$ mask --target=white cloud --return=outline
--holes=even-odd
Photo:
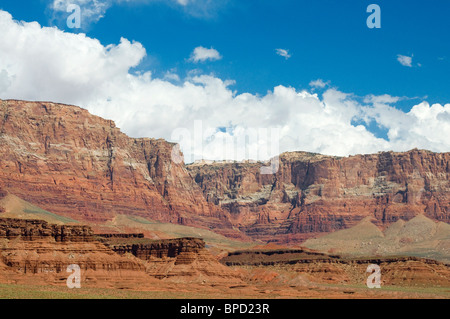
[[[81,27],[84,29],[92,23],[94,23],[103,18],[106,12],[114,3],[128,0],[53,0],[52,4],[50,5],[50,9],[54,11],[54,18],[59,18],[64,21],[71,14],[66,12],[69,5],[78,5],[81,10]]]
[[[364,100],[365,103],[380,104],[392,104],[397,102],[402,99],[399,97],[394,97],[387,94],[386,94],[378,96],[372,95],[370,95],[366,96]]]
[[[277,54],[285,58],[285,59],[289,59],[292,55],[290,54],[288,50],[279,48],[275,50]]]
[[[308,84],[312,87],[315,88],[324,88],[329,85],[329,81],[325,82],[321,79],[317,79],[317,80],[312,81]]]
[[[402,55],[398,54],[400,55],[397,55],[397,60],[401,65],[409,67],[412,67],[412,55],[411,57]]]
[[[9,75],[10,84],[6,92],[7,96],[16,96],[22,99],[33,99],[73,102],[84,104],[97,94],[97,88],[105,84],[108,79],[115,81],[127,75],[130,68],[137,65],[147,53],[141,44],[136,42],[132,43],[123,37],[118,45],[103,46],[98,40],[87,37],[83,34],[65,33],[55,28],[43,28],[36,22],[27,23],[13,21],[9,13],[0,10],[0,70],[5,70]]]
[[[187,14],[196,17],[209,17],[214,16],[215,13],[226,4],[226,1],[196,0],[48,0],[52,2],[49,7],[53,14],[53,19],[65,22],[70,13],[67,13],[67,9],[70,4],[77,5],[81,8],[81,28],[86,29],[93,23],[97,22],[104,17],[108,9],[114,5],[126,3],[139,3],[143,5],[160,2],[176,8],[180,8]]]
[[[190,57],[189,60],[190,61],[195,63],[207,61],[211,61],[220,60],[222,57],[218,51],[216,49],[212,48],[209,49],[202,46],[200,46],[195,48]]]
[[[130,72],[147,54],[141,43],[121,39],[119,44],[104,46],[97,40],[82,34],[65,33],[55,28],[42,27],[36,23],[17,22],[5,11],[0,12],[0,98],[53,101],[86,107],[91,113],[113,120],[127,134],[134,137],[150,137],[172,139],[177,128],[184,128],[193,139],[180,141],[187,162],[197,158],[220,159],[224,157],[224,140],[242,141],[251,129],[279,128],[280,132],[280,148],[259,158],[266,158],[279,152],[298,150],[338,155],[343,155],[391,150],[403,151],[416,147],[439,151],[450,151],[450,104],[445,105],[420,103],[406,113],[392,106],[399,98],[386,95],[378,96],[368,95],[362,103],[354,96],[331,88],[326,90],[322,96],[280,85],[263,96],[247,93],[238,94],[232,89],[233,81],[193,72],[188,78],[177,81],[175,70],[169,70],[165,79],[154,78],[150,72],[136,74]],[[262,136],[259,140],[244,144],[236,144],[234,159],[243,159],[249,150],[258,149],[270,142],[270,138]],[[363,126],[355,123],[373,122],[387,130],[388,140],[378,138]],[[194,139],[196,135],[194,128],[195,121],[201,121],[203,135]]]
[[[9,76],[9,73],[4,69],[2,70],[0,70],[0,94],[7,91],[9,87],[11,84],[11,80]]]
[[[390,146],[393,150],[403,151],[417,147],[418,148],[429,149],[435,151],[449,151],[450,147],[447,136],[450,134],[450,122],[449,118],[450,112],[450,104],[442,105],[438,104],[430,105],[426,102],[422,102],[415,106],[407,113],[382,103],[375,104],[369,108],[364,109],[365,116],[373,119],[379,125],[387,129]]]
[[[180,81],[180,77],[179,76],[176,72],[175,70],[170,70],[165,73],[164,78],[166,80],[178,82]]]

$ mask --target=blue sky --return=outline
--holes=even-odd
[[[273,1],[265,0],[225,1],[192,0],[96,0],[105,5],[99,14],[82,18],[82,29],[68,29],[65,20],[69,13],[55,10],[52,6],[55,0],[13,1],[0,0],[0,9],[9,12],[15,20],[36,21],[43,27],[53,26],[67,33],[86,33],[87,37],[99,40],[103,46],[116,45],[124,38],[141,43],[147,54],[126,71],[132,74],[150,72],[153,79],[158,78],[170,81],[167,73],[174,74],[181,80],[171,79],[181,86],[183,81],[197,74],[208,75],[222,81],[232,80],[225,86],[236,95],[247,93],[263,99],[279,85],[300,92],[306,89],[310,94],[318,93],[320,101],[325,102],[324,93],[342,92],[351,96],[351,103],[359,103],[357,108],[363,108],[369,97],[387,95],[393,99],[389,104],[391,117],[396,108],[406,114],[416,105],[426,101],[430,106],[437,103],[443,107],[450,102],[450,18],[450,2],[446,0],[425,1],[381,0],[348,0],[344,1],[328,0],[304,1],[285,0]],[[362,125],[377,138],[392,142],[396,130],[386,117],[367,113],[356,115],[356,110],[350,122],[352,126]],[[381,29],[369,29],[366,24],[367,6],[373,2],[381,7]],[[218,52],[219,58],[196,62],[191,59],[194,49],[200,46]],[[384,146],[374,146],[374,150],[407,148],[415,145],[409,143],[396,147],[391,143]],[[94,102],[79,101],[91,111],[105,116],[109,115],[94,106]],[[169,139],[166,133],[129,130],[131,135],[156,134]],[[439,142],[440,147],[430,142],[430,149],[448,151],[448,145]],[[231,118],[227,123],[214,123],[214,127],[235,127]],[[287,50],[288,58],[278,55],[276,49]],[[311,86],[311,81],[319,80],[326,86]],[[324,151],[328,149],[310,145],[312,150]],[[84,4],[86,0],[75,0],[72,2]],[[401,56],[407,59],[405,64],[400,63]],[[92,2],[81,9],[92,8]],[[425,147],[429,144],[425,142],[416,146]],[[342,153],[355,153],[349,150]]]
[[[18,20],[37,21],[43,26],[55,25],[69,32],[84,32],[105,44],[116,43],[121,37],[142,42],[149,56],[138,68],[152,70],[155,75],[163,75],[167,70],[175,68],[182,75],[194,67],[186,60],[193,48],[201,45],[217,49],[223,57],[220,61],[199,65],[206,72],[211,72],[224,79],[228,78],[236,81],[234,88],[240,92],[264,93],[279,84],[301,88],[307,88],[310,81],[318,78],[328,81],[342,90],[363,96],[367,94],[388,94],[396,96],[419,97],[427,96],[430,103],[445,103],[450,101],[450,21],[448,17],[450,2],[445,0],[425,1],[363,1],[359,0],[339,1],[332,0],[302,1],[288,0],[270,1],[266,0],[218,1],[221,5],[208,7],[205,14],[193,14],[173,4],[143,1],[136,3],[124,2],[112,5],[98,22],[91,23],[82,30],[70,29],[64,24],[52,19],[52,12],[49,8],[51,1],[9,1],[1,0],[0,8],[9,12]],[[377,3],[381,9],[382,29],[369,29],[366,25],[366,9],[369,3]],[[413,57],[413,67],[404,67],[396,61],[399,54]],[[293,56],[287,60],[275,54],[275,48],[288,49]],[[408,109],[408,102],[400,106]]]

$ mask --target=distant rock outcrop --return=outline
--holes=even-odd
[[[80,266],[81,284],[117,287],[129,284],[135,286],[141,283],[149,283],[151,278],[146,275],[144,266],[139,259],[120,256],[95,239],[91,229],[86,226],[53,225],[41,220],[7,219],[1,218],[0,223],[0,263],[3,267],[7,275],[0,278],[3,282],[18,283],[22,282],[29,283],[57,285],[64,284],[71,272],[67,272],[68,265],[75,265]]]
[[[75,225],[71,226],[50,224],[44,221],[40,220],[13,219],[5,218],[0,218],[0,238],[13,239],[20,237],[21,240],[29,241],[45,239],[51,239],[57,242],[89,242],[94,240],[93,233],[90,227],[86,226],[79,226]]]
[[[423,257],[441,261],[450,265],[450,225],[443,222],[436,222],[422,215],[419,215],[406,222],[402,220],[393,223],[383,230],[375,226],[368,217],[354,227],[306,240],[302,245],[311,249],[327,253],[329,252],[351,256],[383,256],[402,255]]]
[[[355,225],[367,216],[373,217],[377,226],[386,226],[401,219],[408,220],[423,212],[429,218],[448,223],[450,222],[450,153],[437,153],[421,150],[413,150],[403,153],[385,152],[369,155],[359,155],[342,158],[302,152],[293,152],[280,155],[280,164],[278,172],[273,175],[260,175],[261,163],[234,163],[194,164],[187,166],[193,178],[203,190],[206,199],[229,212],[233,223],[249,236],[266,240],[301,240],[319,234],[347,228]]]
[[[237,275],[228,268],[220,264],[215,257],[212,256],[205,247],[205,242],[199,238],[181,238],[142,242],[138,243],[128,243],[117,238],[111,238],[112,242],[105,241],[106,245],[118,254],[123,255],[129,253],[146,262],[147,272],[150,276],[160,279],[170,279],[180,280],[181,277],[185,280],[204,280],[217,282],[220,281],[238,281]]]
[[[116,252],[122,255],[126,253],[130,253],[139,258],[145,260],[149,260],[153,258],[176,258],[184,253],[197,253],[205,248],[205,242],[199,238],[178,238],[174,239],[169,239],[153,241],[153,240],[147,243],[127,243],[126,241],[122,243],[106,243],[110,248]]]
[[[46,281],[51,284],[56,284],[68,276],[66,269],[70,265],[74,264],[80,267],[83,283],[97,282],[102,286],[109,283],[113,286],[122,285],[126,283],[137,289],[155,279],[171,279],[189,281],[239,281],[238,277],[233,271],[222,265],[206,250],[204,240],[196,238],[183,238],[167,240],[149,240],[133,234],[118,236],[116,234],[96,236],[88,226],[57,225],[38,220],[10,219],[0,218],[0,269],[13,273],[18,280],[24,280],[27,275],[38,275],[33,280],[37,278]],[[134,244],[136,240],[145,243]]]
[[[292,274],[297,274],[305,277],[309,280],[316,282],[337,283],[352,283],[357,284],[366,283],[366,270],[369,265],[377,264],[382,272],[381,281],[382,285],[426,286],[431,284],[435,287],[450,287],[450,265],[428,259],[402,256],[345,258],[338,255],[329,255],[303,249],[275,249],[273,250],[259,250],[234,252],[221,259],[221,263],[231,266],[257,267],[259,269],[274,267],[279,271],[284,270]]]

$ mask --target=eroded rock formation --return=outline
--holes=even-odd
[[[169,239],[153,241],[146,243],[137,243],[133,244],[125,243],[113,243],[107,244],[111,249],[120,254],[130,253],[139,258],[145,260],[149,260],[153,258],[175,258],[184,253],[197,253],[205,248],[205,242],[199,238],[179,238],[175,239]]]
[[[400,219],[408,220],[419,214],[424,214],[431,219],[450,223],[450,153],[437,153],[421,150],[413,150],[403,153],[386,152],[370,155],[360,155],[341,158],[301,152],[284,153],[280,157],[279,171],[273,175],[260,175],[261,163],[239,163],[193,164],[188,167],[194,179],[202,189],[207,200],[221,207],[229,212],[233,223],[248,235],[269,240],[275,236],[283,240],[307,238],[319,233],[325,233],[353,226],[365,217],[374,216],[376,225],[383,226],[388,225]]]
[[[2,219],[0,221],[0,263],[5,271],[4,276],[0,276],[3,281],[15,283],[20,282],[56,285],[65,285],[68,277],[72,272],[67,272],[68,265],[78,265],[80,269],[81,281],[82,285],[95,285],[117,287],[129,284],[134,286],[140,283],[145,284],[151,281],[145,272],[145,268],[139,259],[129,256],[120,256],[100,242],[96,241],[91,229],[86,226],[53,225],[41,220]]]
[[[204,280],[209,282],[230,281],[239,281],[238,276],[232,271],[219,263],[215,257],[211,255],[205,247],[205,242],[199,238],[179,238],[175,239],[170,239],[137,243],[128,243],[119,239],[110,241],[106,240],[106,245],[119,254],[122,255],[129,253],[145,261],[147,272],[150,276],[160,279],[177,280]]]
[[[338,255],[330,255],[302,249],[286,249],[284,250],[266,250],[240,251],[234,252],[221,259],[221,263],[231,266],[244,266],[262,270],[274,269],[287,271],[291,274],[299,274],[312,281],[316,282],[339,283],[366,283],[367,277],[367,267],[374,264],[379,265],[381,272],[381,285],[397,285],[420,286],[434,285],[436,287],[450,287],[450,265],[433,260],[423,258],[398,256],[394,257],[376,257],[344,258]]]
[[[295,241],[353,226],[367,216],[373,216],[378,226],[384,227],[400,219],[408,220],[421,213],[434,220],[450,223],[450,195],[449,168],[450,153],[437,153],[421,150],[414,150],[402,153],[386,152],[369,155],[359,155],[342,158],[302,152],[283,153],[280,157],[280,166],[277,174],[263,175],[259,171],[263,163],[219,163],[186,165],[172,161],[173,144],[160,139],[131,138],[122,133],[112,121],[95,116],[78,107],[45,102],[0,101],[0,187],[53,213],[97,224],[110,220],[119,214],[140,216],[148,219],[206,228],[230,237],[241,238],[248,236],[266,241]]]
[[[118,214],[136,215],[160,221],[209,228],[216,228],[230,236],[240,236],[239,232],[233,230],[226,212],[205,200],[198,186],[188,173],[183,163],[176,163],[171,160],[173,144],[160,139],[140,138],[130,138],[120,131],[113,122],[90,114],[87,110],[78,107],[52,103],[0,100],[0,186],[23,199],[59,215],[67,216],[75,219],[100,223],[111,219]]]
[[[206,250],[204,241],[197,238],[184,238],[158,241],[145,239],[137,234],[115,234],[96,236],[88,226],[56,225],[38,220],[8,219],[0,218],[0,269],[12,274],[20,280],[24,280],[29,275],[37,275],[34,279],[38,278],[50,284],[64,283],[69,275],[66,270],[68,266],[74,264],[80,266],[83,284],[88,283],[104,285],[108,283],[115,287],[128,284],[137,289],[143,288],[142,285],[148,285],[152,279],[169,279],[191,281],[239,281],[238,276],[228,268],[222,265]],[[146,243],[134,244],[132,241],[142,241]]]
[[[51,239],[58,242],[89,242],[94,240],[93,233],[90,227],[81,225],[70,225],[72,226],[50,224],[44,221],[40,220],[13,219],[5,218],[0,218],[0,238],[5,238],[9,240],[20,237],[21,240],[29,241],[45,239]]]

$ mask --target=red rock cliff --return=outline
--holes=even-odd
[[[145,138],[130,138],[120,131],[112,121],[91,115],[88,111],[78,107],[44,102],[0,101],[0,186],[12,193],[28,201],[54,213],[85,221],[102,222],[111,219],[118,214],[137,215],[160,221],[223,229],[232,229],[226,214],[219,208],[205,200],[200,189],[190,176],[182,163],[178,165],[171,160],[171,154],[174,144],[161,140]]]
[[[229,236],[240,237],[242,233],[265,240],[300,240],[319,234],[353,226],[365,216],[374,216],[379,226],[387,225],[401,218],[407,220],[422,212],[434,220],[450,222],[449,204],[450,200],[449,165],[450,153],[436,153],[420,150],[399,153],[387,152],[369,155],[361,155],[342,158],[301,152],[282,153],[278,173],[271,175],[260,175],[261,163],[226,163],[186,165],[174,163],[171,159],[173,144],[165,141],[145,138],[131,138],[122,133],[112,122],[93,115],[78,107],[45,102],[0,101],[0,187],[28,201],[54,213],[97,223],[112,219],[116,214],[136,215],[155,220],[204,227]]]
[[[360,155],[342,158],[301,152],[284,153],[280,157],[280,167],[275,175],[262,175],[258,172],[262,164],[237,163],[195,164],[188,166],[194,179],[203,190],[206,199],[229,211],[233,222],[249,235],[269,240],[275,235],[285,239],[302,239],[318,233],[328,232],[352,226],[365,217],[372,216],[376,219],[376,223],[381,226],[389,224],[401,218],[407,220],[421,213],[435,220],[450,222],[450,196],[449,167],[450,153],[436,153],[420,150],[414,150],[404,153],[385,152],[371,155]]]

